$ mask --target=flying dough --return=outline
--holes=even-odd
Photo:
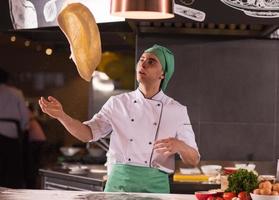
[[[99,64],[101,60],[101,43],[99,30],[94,17],[91,12],[87,7],[80,3],[73,3],[66,6],[59,14],[57,20],[60,28],[63,32],[67,38],[67,39],[70,44],[71,52],[71,56],[74,62],[81,77],[87,81],[90,81],[93,73]]]

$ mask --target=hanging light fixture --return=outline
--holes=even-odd
[[[174,17],[173,10],[172,0],[111,0],[111,9],[110,11],[111,15],[128,18],[131,19],[163,19],[172,18]]]

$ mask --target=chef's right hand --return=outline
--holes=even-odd
[[[58,100],[51,96],[50,96],[46,99],[43,97],[42,96],[39,100],[39,104],[43,112],[56,119],[58,119],[63,116],[64,113],[63,108],[61,104]]]

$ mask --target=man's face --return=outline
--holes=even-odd
[[[164,79],[164,73],[160,62],[156,56],[154,54],[150,53],[143,53],[138,62],[137,65],[136,69],[137,81],[143,84],[152,84],[157,83],[160,85],[161,80]]]

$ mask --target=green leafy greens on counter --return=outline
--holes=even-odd
[[[238,194],[240,192],[244,191],[249,193],[253,191],[254,189],[258,187],[258,176],[254,173],[245,169],[239,169],[234,173],[229,175],[228,178],[228,187],[226,191],[227,192],[234,192]]]

